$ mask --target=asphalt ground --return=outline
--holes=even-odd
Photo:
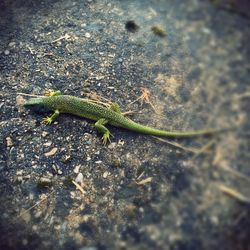
[[[166,249],[175,250],[216,249],[250,249],[249,193],[250,171],[250,125],[249,112],[250,87],[249,83],[250,23],[246,2],[234,5],[231,1],[152,1],[91,1],[75,0],[49,1],[1,1],[0,8],[0,189],[0,249],[7,249]],[[134,133],[118,128],[109,127],[113,136],[111,144],[104,146],[101,142],[101,136],[95,129],[91,121],[64,114],[49,126],[39,123],[45,115],[28,111],[22,105],[23,99],[29,98],[21,93],[41,95],[50,89],[58,90],[66,94],[119,103],[123,111],[132,110],[136,112],[130,117],[140,123],[163,129],[188,130],[208,128],[230,129],[213,137],[182,139],[160,139]]]

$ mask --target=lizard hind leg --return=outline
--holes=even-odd
[[[110,137],[111,135],[112,137],[112,135],[109,130],[105,126],[108,122],[109,121],[103,118],[99,119],[95,124],[95,128],[97,129],[97,131],[103,134],[102,139],[103,144],[106,145],[107,141],[111,142]]]

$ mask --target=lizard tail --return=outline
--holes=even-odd
[[[199,130],[193,131],[172,131],[156,129],[151,127],[139,124],[130,120],[129,125],[130,126],[121,126],[132,131],[144,134],[152,135],[156,136],[171,137],[180,137],[178,138],[185,137],[189,137],[211,135],[218,132],[218,130],[216,129]]]

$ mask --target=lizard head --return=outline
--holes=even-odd
[[[30,98],[30,99],[25,101],[24,103],[24,107],[28,108],[29,109],[33,110],[37,112],[48,112],[49,110],[49,108],[45,105],[44,101],[45,100],[43,99],[47,97],[38,97],[36,98]]]

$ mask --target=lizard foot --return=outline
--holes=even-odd
[[[46,90],[44,94],[44,96],[48,96],[48,97],[61,95],[61,92],[59,91],[50,90]]]
[[[113,136],[108,130],[103,134],[102,139],[103,146],[104,144],[105,146],[108,140],[110,144],[111,142],[110,136],[114,137]]]
[[[42,119],[41,123],[47,125],[51,124],[53,120],[51,117],[46,117]]]

